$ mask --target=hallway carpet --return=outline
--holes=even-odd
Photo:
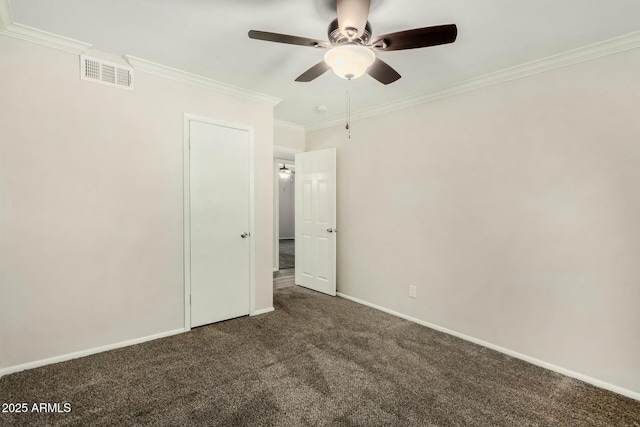
[[[273,278],[274,290],[286,287],[295,285],[295,271],[294,267],[289,269],[282,269],[276,272],[273,272]]]
[[[279,242],[279,269],[289,269],[295,267],[295,239],[280,239]]]
[[[71,413],[0,414],[0,425],[78,425],[121,426],[125,425],[316,426],[520,426],[533,425],[556,426],[637,426],[640,422],[640,403],[462,340],[337,297],[330,297],[294,286],[275,291],[275,312],[260,316],[246,317],[198,328],[192,332],[10,375],[0,378],[1,402],[59,402],[71,404]]]

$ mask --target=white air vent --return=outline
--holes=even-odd
[[[109,85],[133,90],[133,69],[96,58],[81,55],[81,79]]]

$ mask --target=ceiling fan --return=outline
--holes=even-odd
[[[266,41],[305,46],[327,50],[324,59],[296,78],[296,82],[310,82],[331,69],[339,76],[346,79],[358,78],[366,72],[373,78],[386,85],[401,78],[400,74],[385,62],[376,56],[376,52],[383,52],[419,48],[451,43],[455,41],[457,36],[457,28],[455,24],[426,27],[396,32],[372,38],[372,31],[368,19],[371,0],[337,0],[337,18],[331,22],[328,28],[328,41],[263,31],[251,30],[248,34],[250,38]]]

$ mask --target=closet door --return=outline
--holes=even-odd
[[[249,314],[250,310],[250,218],[249,214],[250,204],[250,141],[248,131],[197,121],[189,121],[190,197],[190,261],[191,301],[191,328]]]

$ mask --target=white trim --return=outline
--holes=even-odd
[[[254,127],[222,121],[192,114],[184,113],[183,118],[183,252],[184,292],[183,296],[184,310],[184,331],[191,331],[191,308],[190,297],[191,293],[190,246],[190,225],[190,154],[189,150],[190,136],[190,122],[194,121],[241,130],[248,132],[249,140],[249,210],[250,260],[249,272],[250,288],[249,315],[254,315],[255,309],[255,233],[255,146]]]
[[[569,370],[535,358],[467,335],[424,321],[392,310],[339,292],[337,292],[337,296],[378,310],[412,322],[462,339],[491,349],[508,355],[544,368],[579,380],[609,391],[640,401],[640,393],[635,392],[585,375],[580,373]]]
[[[190,263],[191,259],[190,246],[190,237],[191,233],[190,222],[190,149],[189,145],[190,131],[190,117],[186,112],[183,116],[183,272],[184,288],[183,301],[184,327],[185,331],[191,331],[191,313],[190,311],[191,301],[190,297],[191,293],[191,274]]]
[[[274,253],[272,264],[274,271],[279,271],[279,191],[279,176],[278,167],[279,159],[274,158],[273,176],[274,212],[274,224],[273,231],[274,229],[273,240],[273,255]]]
[[[638,31],[545,58],[512,67],[471,79],[434,91],[407,98],[354,114],[351,119],[356,121],[468,92],[489,86],[605,56],[640,47],[640,31]],[[241,98],[274,106],[280,103],[281,99],[230,85],[197,75],[125,54],[124,57],[134,69],[157,75],[172,80],[203,87]],[[84,53],[91,48],[89,44],[20,24],[14,23],[9,0],[0,0],[0,33],[14,37],[76,54]],[[280,120],[274,120],[274,127],[307,132],[324,129],[343,124],[343,118],[337,118],[314,125],[306,126]]]
[[[5,26],[5,17],[2,17],[4,27],[0,33],[23,40],[75,54],[81,54],[89,50],[93,45],[73,39],[51,33],[21,24],[15,23]]]
[[[269,313],[274,311],[276,310],[272,307],[267,308],[258,310],[256,310],[249,316],[256,316]]]
[[[51,364],[58,363],[91,355],[107,351],[138,344],[183,333],[184,329],[173,330],[120,342],[62,355],[18,365],[8,367],[0,370],[0,377],[25,370],[36,368]]]
[[[0,0],[0,33],[9,36],[60,50],[76,54],[80,54],[85,52],[91,48],[91,44],[86,43],[73,39],[48,32],[14,22],[10,1],[8,0]]]
[[[305,132],[305,127],[301,125],[281,120],[274,119],[274,127],[277,127],[283,129],[295,131]]]
[[[249,207],[250,249],[250,310],[249,315],[253,315],[256,311],[255,305],[256,283],[255,285],[256,269],[256,248],[255,239],[256,233],[255,220],[256,216],[255,173],[255,139],[253,126],[245,126],[240,128],[249,132],[249,169],[250,173],[249,184]]]
[[[263,94],[220,82],[212,79],[146,60],[129,55],[123,56],[134,69],[175,81],[189,84],[217,91],[221,93],[271,106],[275,106],[281,102],[281,99],[273,96]]]
[[[123,58],[135,69],[172,80],[214,90],[221,93],[271,106],[279,104],[281,99],[220,82],[215,80],[163,65],[129,55],[124,55]],[[0,33],[27,41],[76,54],[86,53],[93,45],[14,22],[9,0],[0,0]]]
[[[538,60],[526,63],[474,78],[434,91],[407,98],[353,114],[352,121],[359,120],[388,113],[475,90],[547,71],[564,67],[631,49],[640,47],[640,31],[638,31],[569,51]],[[337,118],[319,124],[305,127],[306,132],[320,130],[339,125],[344,125],[344,118]]]
[[[0,32],[6,30],[13,22],[13,16],[11,6],[9,0],[0,0]]]

